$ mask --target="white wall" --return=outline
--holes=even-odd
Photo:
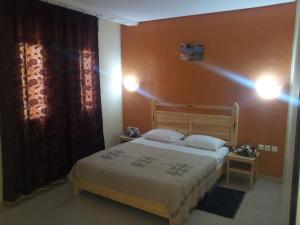
[[[119,136],[122,132],[123,128],[122,113],[122,90],[121,55],[121,42],[120,25],[106,20],[99,19],[99,48],[100,68],[101,90],[102,111],[103,115],[103,125],[104,135],[106,147],[112,146],[119,143]]]
[[[284,202],[283,200],[284,206],[284,219],[283,224],[289,224],[290,207],[292,184],[293,166],[294,154],[296,131],[297,112],[298,110],[297,105],[293,104],[289,104],[289,108],[287,125],[286,140],[285,152],[284,175]],[[300,81],[300,66],[299,62],[300,58],[300,38],[299,34],[300,30],[300,4],[297,2],[297,14],[295,26],[295,30],[293,50],[292,63],[291,67],[290,90],[290,94],[293,98],[298,99],[299,95]],[[297,217],[298,223],[296,224],[300,224],[300,217]],[[300,203],[298,199],[298,204]],[[300,209],[300,206],[297,207]]]

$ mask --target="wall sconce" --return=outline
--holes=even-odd
[[[280,85],[278,80],[273,76],[267,75],[268,76],[263,76],[259,78],[256,82],[256,83],[255,87],[258,94],[261,98],[268,100],[276,98],[280,96],[282,90],[282,86]]]
[[[138,90],[139,86],[139,82],[135,76],[130,75],[130,76],[125,77],[123,81],[123,84],[126,89],[127,90],[131,92],[134,92]]]

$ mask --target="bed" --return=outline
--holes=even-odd
[[[180,142],[170,144],[161,142],[153,141],[144,138],[140,138],[133,141],[118,145],[87,157],[77,162],[70,173],[69,177],[72,182],[76,194],[83,190],[132,206],[168,219],[170,225],[181,225],[188,218],[189,212],[224,173],[226,156],[228,152],[228,147],[223,147],[215,151],[196,149],[185,146]],[[201,134],[213,136],[225,140],[228,146],[234,146],[237,142],[239,107],[237,103],[230,107],[218,106],[190,105],[159,103],[152,102],[152,128],[161,128],[175,130],[187,136],[193,134]]]

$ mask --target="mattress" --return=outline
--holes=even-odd
[[[199,198],[203,197],[215,181],[215,175],[217,164],[216,158],[199,154],[192,154],[176,150],[174,151],[166,147],[161,148],[157,142],[155,148],[152,143],[142,139],[132,142],[127,142],[99,152],[78,161],[73,167],[69,177],[73,181],[77,179],[84,179],[97,185],[100,185],[151,201],[158,202],[164,205],[170,214],[170,224],[175,225],[181,225],[188,216],[190,210],[196,205]]]

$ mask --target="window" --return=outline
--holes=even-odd
[[[47,112],[47,105],[46,80],[44,64],[45,59],[43,45],[39,42],[33,41],[31,42],[22,43],[19,45],[20,53],[20,57],[22,81],[22,86],[24,107],[24,111],[25,119],[33,120],[34,119],[42,120],[46,118]],[[81,101],[83,109],[87,112],[93,111],[95,103],[95,94],[93,85],[95,81],[93,79],[94,72],[94,68],[93,61],[94,57],[93,53],[89,50],[85,49],[85,50],[80,51],[79,57],[81,82]]]
[[[22,85],[24,108],[25,119],[44,119],[47,111],[46,96],[44,85],[45,83],[44,58],[44,50],[42,45],[38,42],[28,42],[20,44],[20,57],[21,65]]]
[[[81,93],[82,101],[82,105],[84,109],[88,112],[93,110],[95,105],[94,100],[94,95],[93,84],[96,83],[92,80],[94,79],[93,74],[93,57],[94,59],[93,53],[89,50],[85,49],[81,52],[80,56],[81,68],[82,95]]]

